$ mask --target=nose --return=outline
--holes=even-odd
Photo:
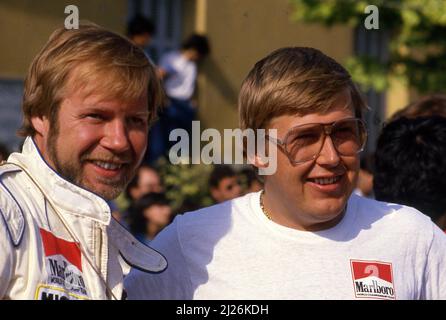
[[[320,153],[316,160],[317,163],[322,166],[334,167],[338,166],[338,165],[340,161],[340,157],[333,143],[333,142],[332,138],[328,135],[327,135],[324,142]]]
[[[110,122],[104,127],[104,135],[101,141],[102,146],[116,153],[121,153],[126,151],[130,148],[130,144],[129,140],[128,133],[125,122],[118,119]]]

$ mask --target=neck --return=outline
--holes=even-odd
[[[438,218],[435,222],[440,228],[441,230],[446,231],[446,213],[444,214]]]
[[[152,223],[148,223],[146,228],[146,232],[147,238],[152,239],[158,234],[161,228],[158,226]]]
[[[183,49],[181,52],[182,55],[186,60],[193,61],[194,53],[192,50],[188,49]]]
[[[53,148],[53,151],[47,141],[41,135],[37,134],[36,135],[32,137],[34,143],[39,153],[48,166],[52,169],[60,174],[58,168],[55,164],[55,163],[50,156],[51,152],[55,152]]]
[[[284,200],[282,194],[275,194],[273,188],[268,188],[267,183],[265,186],[263,196],[263,202],[264,214],[276,223],[286,227],[298,230],[313,232],[325,230],[333,227],[341,221],[345,214],[345,209],[339,214],[335,218],[323,221],[317,220],[310,215],[303,212],[302,213],[300,208],[293,206],[293,202]]]

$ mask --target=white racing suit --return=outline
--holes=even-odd
[[[168,264],[162,255],[139,242],[111,217],[110,209],[105,200],[94,194],[63,179],[47,165],[32,139],[28,137],[25,142],[21,153],[12,153],[6,164],[0,165],[0,299],[120,299],[123,295],[123,274],[119,259],[119,253],[129,265],[150,272],[162,272]]]

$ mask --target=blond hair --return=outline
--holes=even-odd
[[[267,128],[269,121],[275,117],[287,114],[293,114],[303,115],[312,113],[328,111],[340,93],[348,88],[351,94],[351,101],[357,118],[361,118],[363,111],[366,107],[365,103],[347,71],[337,62],[316,49],[302,47],[280,48],[257,62],[242,84],[238,102],[240,123],[242,129],[252,129]]]
[[[82,23],[78,29],[67,30],[62,27],[54,31],[45,45],[32,62],[25,80],[22,110],[24,115],[23,125],[18,132],[21,136],[33,136],[36,132],[31,122],[32,117],[47,117],[52,125],[57,126],[57,116],[60,105],[66,93],[68,82],[72,90],[84,89],[87,95],[93,92],[106,93],[108,97],[123,100],[133,100],[143,96],[146,92],[149,102],[148,106],[150,121],[155,118],[163,97],[162,89],[153,66],[145,55],[143,51],[125,38],[92,23]],[[75,78],[73,74],[73,69],[76,69]]]

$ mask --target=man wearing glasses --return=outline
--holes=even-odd
[[[166,256],[169,262],[169,269],[159,274],[147,274],[133,269],[125,284],[129,298],[167,299],[446,299],[446,236],[425,216],[413,208],[366,199],[352,194],[357,180],[359,168],[359,154],[366,143],[366,129],[361,119],[365,104],[346,70],[334,60],[314,48],[281,48],[257,62],[243,83],[239,98],[240,123],[242,129],[276,129],[277,137],[267,136],[272,153],[277,151],[277,171],[265,178],[264,190],[192,213],[180,216],[150,244]],[[255,155],[250,160],[255,167],[264,169],[268,164]]]

